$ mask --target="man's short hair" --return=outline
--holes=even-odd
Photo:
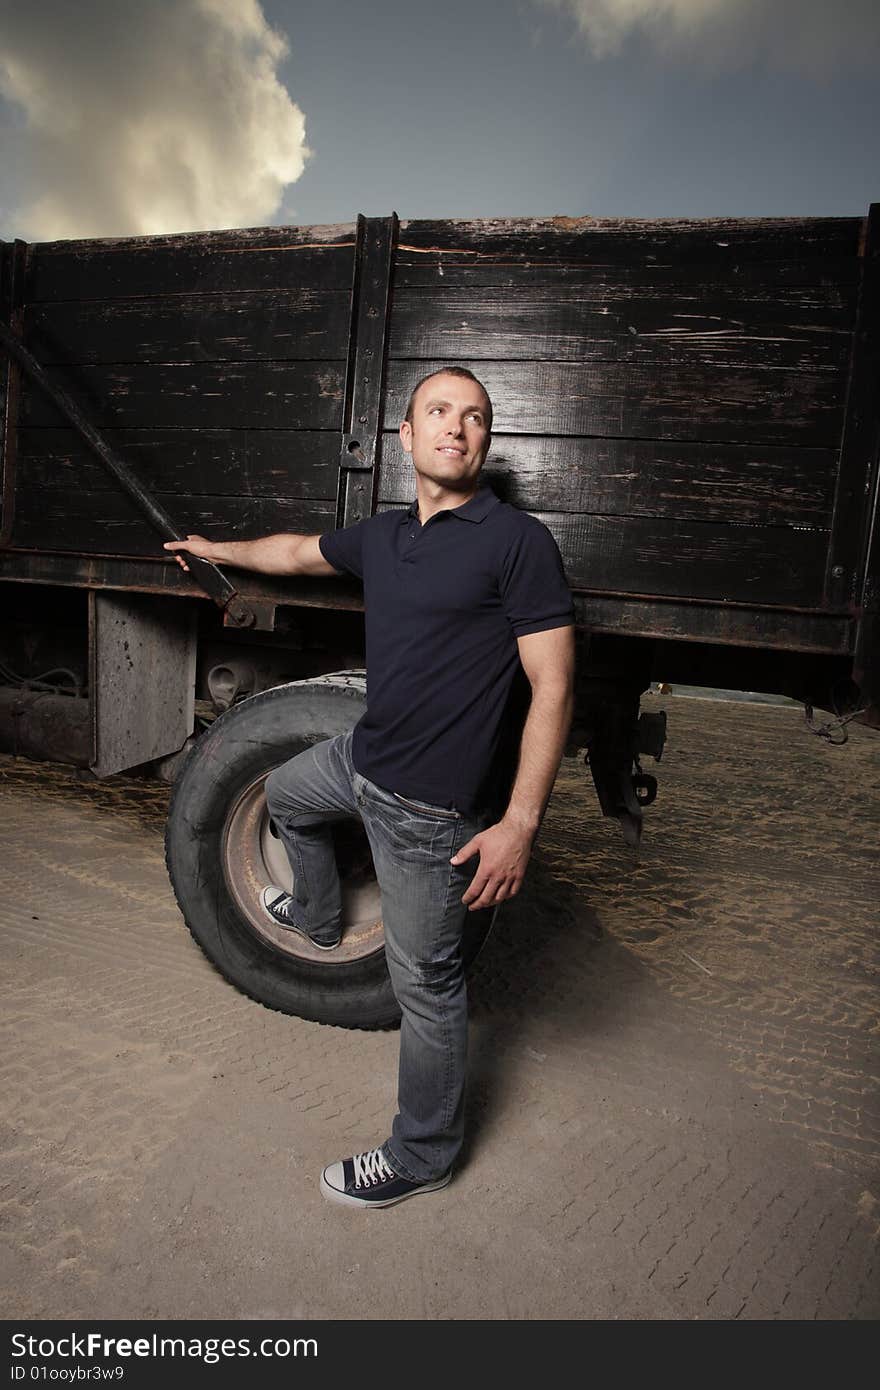
[[[457,365],[452,365],[438,368],[424,376],[417,382],[412,391],[409,398],[404,419],[412,426],[415,399],[420,388],[428,381],[439,375],[447,374],[473,381],[485,394],[488,405],[487,428],[491,430],[493,413],[491,399],[484,385],[471,370]]]

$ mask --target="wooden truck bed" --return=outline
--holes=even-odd
[[[876,483],[877,206],[868,218],[653,221],[566,218],[459,222],[368,219],[333,227],[257,229],[172,237],[2,246],[0,314],[186,531],[244,538],[282,529],[314,533],[411,500],[414,485],[395,431],[414,381],[432,368],[456,361],[475,370],[493,398],[496,427],[485,476],[503,497],[544,520],[560,545],[582,623],[590,630],[821,653],[855,654],[865,608],[867,557]],[[191,594],[192,584],[160,553],[160,539],[42,393],[12,364],[4,379],[2,579]],[[272,583],[237,575],[242,591],[267,603],[356,606],[358,593],[346,584]]]

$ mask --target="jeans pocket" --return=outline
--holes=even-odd
[[[460,820],[461,816],[459,812],[453,809],[441,807],[407,798],[397,793],[392,793],[395,799],[406,809],[416,815],[420,815],[424,817],[454,821]]]

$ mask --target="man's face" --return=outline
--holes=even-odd
[[[480,386],[471,380],[444,373],[432,377],[419,388],[414,403],[412,424],[405,420],[400,427],[400,436],[405,451],[411,454],[416,472],[426,479],[453,490],[468,492],[475,484],[490,445],[488,398]]]

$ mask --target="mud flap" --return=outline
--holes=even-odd
[[[168,597],[89,591],[89,691],[92,749],[90,767],[99,778],[177,752],[193,730],[196,656],[196,607],[188,601],[169,602]]]

